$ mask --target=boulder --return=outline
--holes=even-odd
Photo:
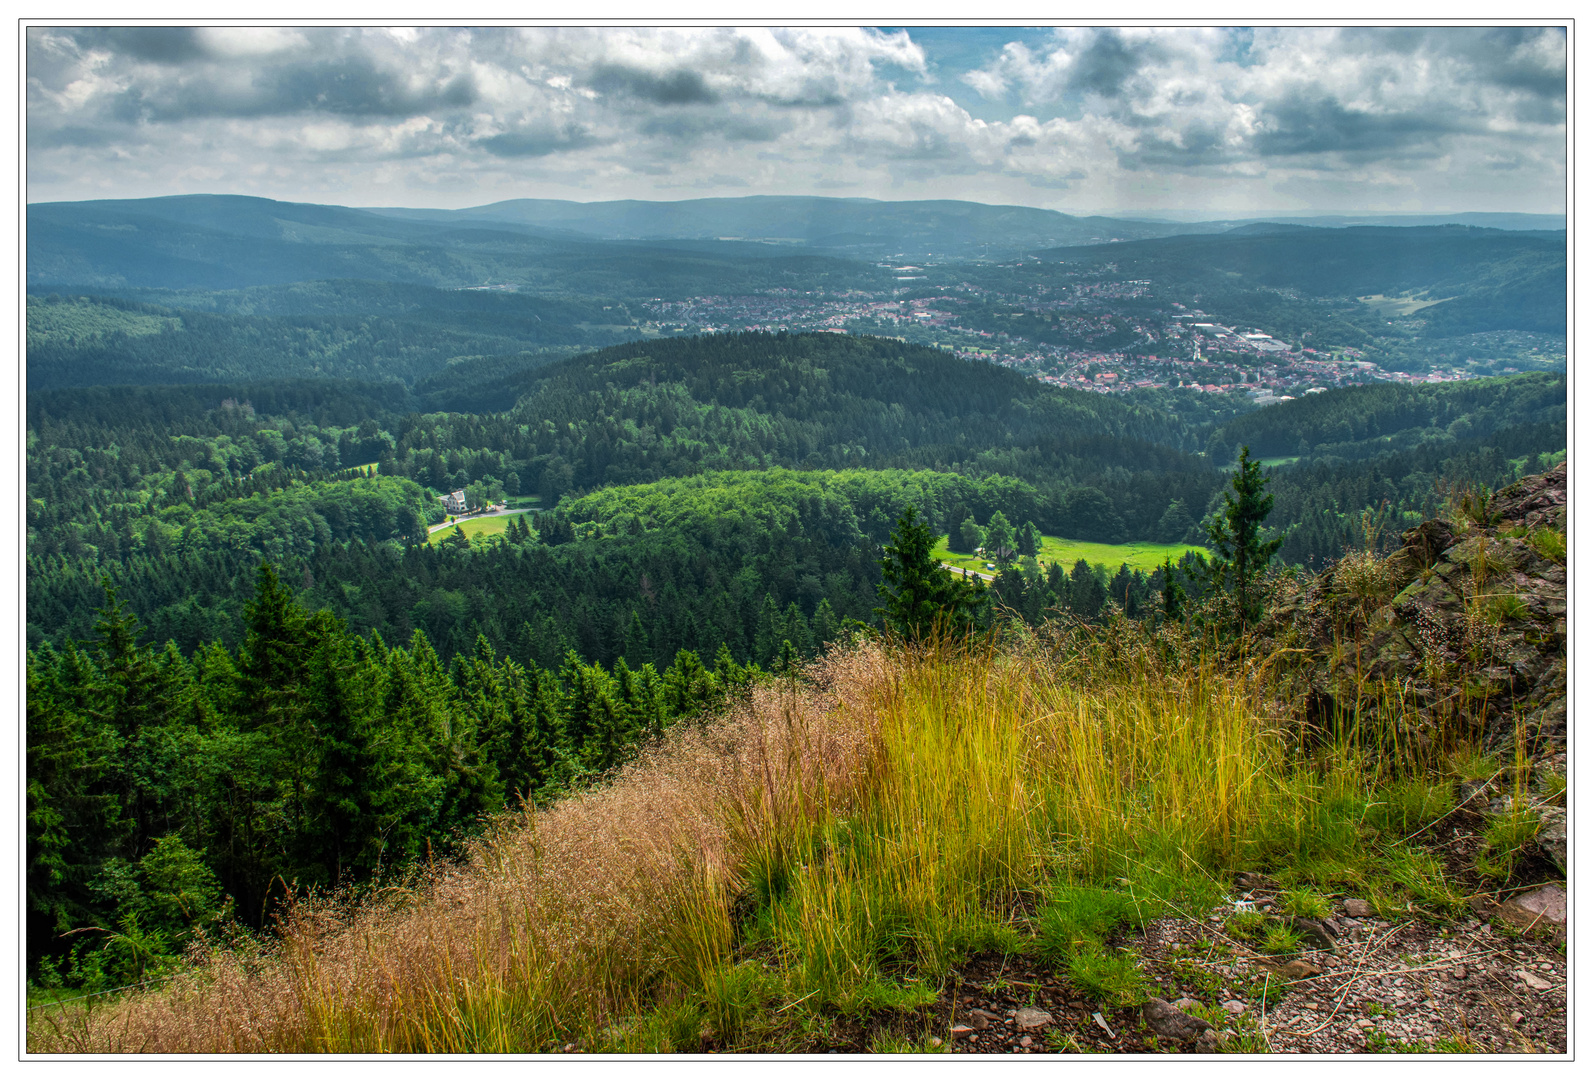
[[[1143,1005],[1142,1012],[1148,1025],[1158,1038],[1180,1043],[1193,1041],[1212,1027],[1210,1023],[1200,1018],[1185,1013],[1162,999],[1153,997]]]

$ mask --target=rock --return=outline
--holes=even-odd
[[[1195,1043],[1195,1052],[1203,1054],[1212,1054],[1221,1052],[1223,1038],[1213,1029],[1208,1028],[1197,1037]]]
[[[1315,947],[1331,952],[1336,951],[1336,925],[1327,920],[1319,920],[1300,917],[1294,917],[1289,920],[1291,927]]]
[[[975,1029],[965,1024],[954,1025],[950,1032],[953,1039],[970,1038],[975,1034]]]
[[[1375,1023],[1371,1020],[1367,1018],[1362,1018],[1356,1021],[1357,1026],[1364,1031],[1375,1027]]]
[[[1181,1010],[1187,1010],[1192,1007],[1201,1004],[1195,999],[1186,997],[1182,997],[1171,1003],[1174,1008]]]
[[[990,1025],[990,1020],[988,1016],[980,1010],[972,1010],[967,1014],[965,1022],[974,1030],[981,1031],[987,1029]]]
[[[1566,922],[1566,893],[1559,885],[1549,884],[1525,894],[1515,896],[1498,905],[1494,917],[1503,919],[1522,929],[1543,929],[1563,933]]]
[[[937,1048],[943,1045],[943,1040],[938,1037],[931,1037],[929,1040],[929,1045],[934,1048]]]
[[[1036,1008],[1025,1008],[1017,1011],[1015,1018],[1016,1027],[1021,1031],[1037,1030],[1053,1022],[1053,1016],[1045,1010]]]
[[[1552,989],[1552,984],[1529,971],[1521,969],[1514,973],[1523,983],[1531,989],[1538,991],[1546,991]]]
[[[1363,918],[1370,917],[1373,913],[1372,907],[1368,901],[1358,898],[1347,898],[1344,902],[1345,913],[1354,918]]]
[[[1212,1026],[1208,1021],[1187,1014],[1162,999],[1152,997],[1143,1006],[1142,1012],[1148,1024],[1158,1037],[1180,1043],[1191,1041]]]
[[[1542,810],[1539,830],[1535,838],[1537,844],[1556,865],[1562,875],[1567,873],[1567,843],[1566,810],[1558,807],[1547,807]]]
[[[1249,1006],[1245,1003],[1236,999],[1231,999],[1222,1003],[1222,1008],[1231,1015],[1238,1016],[1248,1011]]]
[[[1455,980],[1460,981],[1466,980],[1469,974],[1466,966],[1462,965],[1450,971],[1450,977]]]
[[[1033,1039],[1029,1036],[1023,1036],[1019,1041],[1019,1045],[1026,1048],[1033,1045]]]
[[[1514,1025],[1520,1025],[1525,1018],[1524,1014],[1518,1011],[1514,1011],[1510,1013],[1510,1022]]]

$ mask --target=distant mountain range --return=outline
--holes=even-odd
[[[1566,233],[1520,227],[1554,222],[1551,215],[1461,214],[1462,223],[1436,224],[1429,218],[1400,218],[1406,227],[1366,226],[1347,216],[1286,221],[1181,223],[1071,216],[1044,209],[953,201],[887,202],[864,199],[785,197],[584,203],[520,199],[463,210],[362,209],[223,195],[33,204],[27,207],[27,279],[30,289],[140,290],[228,290],[342,278],[453,288],[501,285],[552,297],[684,296],[774,288],[875,290],[894,286],[890,260],[956,261],[1032,254],[1050,260],[1111,261],[1138,268],[1134,276],[1196,280],[1217,266],[1257,285],[1350,295],[1423,291],[1435,300],[1487,291],[1489,307],[1534,306],[1533,326],[1562,324]],[[1512,232],[1478,224],[1512,223]]]

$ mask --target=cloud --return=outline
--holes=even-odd
[[[1516,177],[1518,198],[1562,199],[1565,170],[1567,39],[1562,28],[1073,28],[977,32],[977,47],[946,35],[847,27],[259,28],[255,27],[29,27],[25,41],[29,196],[71,198],[121,187],[129,194],[163,194],[191,188],[394,205],[409,191],[454,191],[456,206],[539,192],[579,198],[642,197],[664,189],[840,190],[1046,202],[1058,191],[1100,205],[1131,198],[1278,199],[1281,192],[1344,190],[1478,192],[1496,202]]]

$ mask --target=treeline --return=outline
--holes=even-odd
[[[646,660],[590,666],[571,653],[549,666],[503,654],[481,639],[446,663],[419,630],[401,647],[350,632],[340,618],[296,604],[271,565],[260,566],[241,644],[231,651],[215,641],[193,651],[149,646],[134,614],[111,592],[86,643],[30,650],[27,658],[26,911],[29,974],[94,989],[137,981],[180,953],[195,928],[233,918],[259,929],[283,897],[317,887],[359,885],[427,858],[446,857],[491,813],[524,799],[543,800],[619,764],[637,742],[721,704],[758,675],[721,651],[711,671],[690,651],[662,668]]]

